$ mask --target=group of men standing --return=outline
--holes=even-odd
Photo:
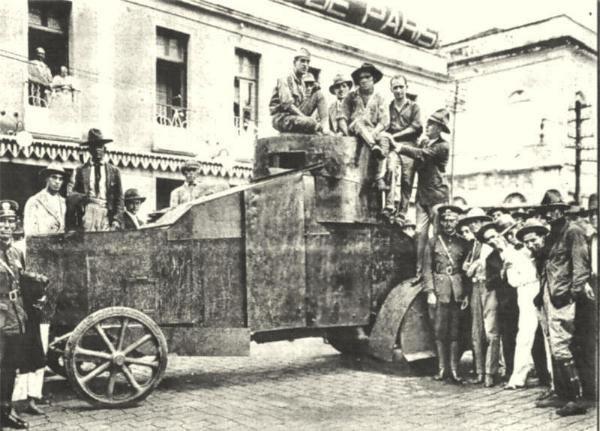
[[[465,338],[464,323],[469,321],[474,360],[475,378],[470,382],[493,386],[503,377],[507,380],[505,390],[526,388],[528,374],[534,367],[541,384],[548,384],[551,388],[537,400],[537,407],[555,407],[561,416],[586,413],[585,396],[593,400],[596,394],[597,258],[591,259],[597,245],[597,197],[592,196],[587,210],[567,205],[556,191],[548,191],[540,204],[523,217],[521,211],[510,216],[508,208],[493,209],[494,219],[477,207],[465,212],[459,207],[447,204],[438,207],[439,227],[427,243],[423,268],[424,288],[434,315],[434,328],[438,361],[437,380],[450,379],[455,382],[462,382],[458,366],[464,348],[459,342]],[[535,348],[536,336],[540,338],[541,350]],[[504,365],[504,376],[499,375],[501,360]]]

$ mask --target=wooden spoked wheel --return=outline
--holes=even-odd
[[[142,401],[155,389],[163,376],[167,365],[167,346],[165,338],[158,325],[144,313],[128,307],[110,307],[91,314],[80,323],[71,334],[65,346],[64,361],[67,377],[75,390],[83,399],[94,405],[105,407],[119,407]]]

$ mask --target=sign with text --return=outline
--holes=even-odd
[[[438,41],[438,35],[436,31],[418,26],[415,22],[406,17],[401,11],[386,6],[376,5],[372,2],[367,0],[287,0],[289,2],[308,9],[313,10],[334,18],[375,31],[386,34],[390,36],[425,48],[436,48]]]

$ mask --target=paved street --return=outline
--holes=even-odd
[[[596,427],[596,409],[583,416],[560,418],[551,410],[533,408],[534,399],[542,389],[507,391],[497,388],[462,387],[435,382],[428,377],[415,376],[412,372],[368,359],[352,359],[343,357],[319,339],[306,339],[293,342],[281,342],[259,345],[253,344],[251,358],[197,358],[171,357],[166,377],[149,399],[137,407],[113,410],[95,409],[75,397],[65,380],[54,379],[46,388],[53,393],[52,405],[45,407],[48,417],[28,417],[34,430],[148,430],[157,429],[180,430],[244,430],[249,429],[272,430],[407,430],[411,429],[438,430],[590,430]]]

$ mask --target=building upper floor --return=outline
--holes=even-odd
[[[37,137],[76,142],[89,127],[98,127],[115,140],[114,148],[130,151],[172,153],[210,159],[213,150],[226,148],[238,159],[251,159],[255,137],[273,135],[268,106],[276,79],[291,72],[293,52],[304,46],[312,52],[312,70],[325,90],[337,73],[349,73],[364,61],[375,63],[388,78],[402,72],[409,79],[410,92],[418,94],[424,114],[443,105],[449,82],[445,59],[433,50],[424,49],[379,33],[324,17],[294,4],[269,0],[244,1],[166,0],[31,0],[3,2],[0,6],[0,88],[4,89],[0,110],[18,115],[9,115],[15,130],[24,129]],[[392,99],[388,79],[384,79],[377,88]],[[44,49],[42,58],[38,48]]]

